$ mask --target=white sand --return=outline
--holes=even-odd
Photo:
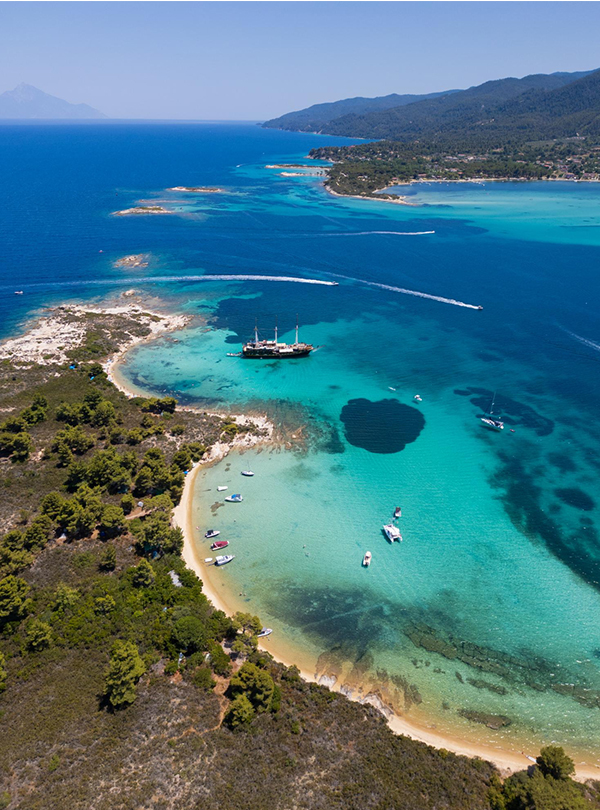
[[[127,316],[149,328],[151,335],[144,337],[129,335],[111,362],[135,343],[163,332],[184,327],[188,319],[180,315],[168,315],[144,309],[136,304],[100,307],[77,305],[65,305],[53,309],[49,315],[39,318],[23,335],[3,341],[0,345],[0,359],[9,359],[20,365],[35,364],[65,364],[68,360],[67,353],[81,345],[84,341],[88,325],[84,320],[73,319],[87,314]]]
[[[503,775],[526,769],[533,763],[530,758],[538,753],[510,750],[462,740],[458,737],[440,733],[435,727],[417,723],[395,713],[375,694],[361,695],[335,683],[335,679],[322,676],[300,667],[300,673],[305,680],[326,685],[337,691],[341,691],[348,697],[361,703],[375,706],[386,718],[389,726],[395,732],[438,748],[443,748],[457,754],[480,758],[494,763]],[[193,496],[195,480],[202,465],[198,464],[187,476],[181,500],[173,513],[174,521],[182,530],[184,537],[184,545],[182,556],[186,564],[203,582],[203,591],[216,607],[231,616],[235,611],[227,598],[229,594],[225,589],[220,593],[210,578],[209,567],[204,563],[197,551],[194,540]],[[582,762],[577,764],[576,778],[581,781],[600,778],[600,764]],[[268,643],[260,645],[272,654],[276,660],[287,666],[298,665],[289,656],[277,649],[276,640],[271,636]],[[214,464],[216,459],[222,456],[219,451],[211,460]]]

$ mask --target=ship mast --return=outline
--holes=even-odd
[[[295,336],[295,343],[297,346],[299,341],[298,338],[298,313],[297,315],[296,323]]]
[[[276,315],[275,326],[275,344],[277,344],[278,338],[278,324],[277,317]]]
[[[257,322],[257,318],[255,318],[255,327],[254,331],[255,341],[256,345],[258,343],[258,339]]]

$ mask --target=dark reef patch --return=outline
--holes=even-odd
[[[510,426],[518,425],[532,429],[539,436],[548,436],[553,432],[554,422],[538,413],[528,405],[519,402],[498,393],[495,398],[494,413],[502,416],[504,422]],[[471,403],[483,413],[488,413],[494,392],[483,388],[470,387],[466,389],[455,389],[454,393],[459,396],[471,397]]]
[[[416,440],[425,425],[425,420],[420,410],[403,404],[394,399],[387,399],[374,402],[363,398],[350,400],[342,409],[340,418],[345,427],[345,434],[349,443],[375,453],[383,454],[400,452],[408,444]]]
[[[552,554],[590,585],[600,589],[600,545],[597,531],[591,526],[574,534],[568,533],[561,524],[556,521],[544,511],[542,488],[537,484],[534,472],[528,472],[522,459],[511,458],[506,453],[499,453],[502,466],[491,480],[492,486],[503,491],[503,505],[513,525],[526,536],[534,541],[541,540]]]
[[[585,511],[592,511],[596,505],[594,501],[587,493],[577,488],[574,487],[570,488],[559,488],[555,490],[556,495],[566,504],[575,508]]]
[[[551,464],[559,469],[561,473],[574,472],[577,468],[575,463],[567,453],[553,452],[548,454],[548,459]]]

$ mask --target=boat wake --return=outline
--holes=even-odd
[[[337,237],[373,235],[408,236],[418,236],[435,234],[434,230],[415,232],[403,232],[383,230],[371,230],[373,231],[353,232],[325,233],[318,234],[319,237]]]
[[[336,286],[336,282],[310,278],[282,276],[276,276],[253,274],[206,274],[204,275],[158,276],[136,277],[131,277],[123,279],[110,278],[102,279],[87,279],[57,282],[35,283],[23,286],[31,289],[38,288],[48,288],[82,286],[107,286],[111,285],[126,286],[137,285],[141,283],[199,282],[204,281],[261,281],[297,283],[330,286]]]
[[[482,309],[482,307],[453,299],[447,298],[426,293],[407,289],[381,283],[364,280],[329,272],[325,274],[335,277],[377,288],[388,290],[394,292],[432,300],[451,305],[476,310]]]
[[[594,350],[600,352],[600,344],[585,338],[574,333],[562,327],[561,327],[565,333],[569,335],[582,344]]]

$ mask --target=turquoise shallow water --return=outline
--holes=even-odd
[[[337,198],[325,193],[316,177],[285,178],[265,164],[302,161],[309,147],[335,139],[221,125],[0,128],[3,178],[12,202],[1,225],[2,329],[6,333],[36,306],[70,298],[105,297],[121,285],[157,294],[176,309],[202,317],[205,324],[132,351],[122,372],[131,384],[209,408],[266,411],[288,436],[296,429],[295,447],[235,456],[198,476],[196,500],[200,536],[211,523],[232,541],[235,563],[214,574],[238,604],[259,614],[291,652],[353,688],[378,689],[396,709],[445,731],[530,749],[555,739],[588,760],[597,759],[600,737],[600,665],[599,404],[600,187],[590,184],[501,184],[410,187],[418,207]],[[278,315],[281,334],[290,335],[298,312],[304,338],[322,346],[308,360],[257,364],[225,356],[251,334],[255,316],[266,332]],[[303,277],[340,281],[337,287],[250,280],[201,282],[189,278],[213,273]],[[116,218],[109,215],[142,199],[162,200],[175,214],[152,218]],[[502,435],[485,432],[477,421],[494,394],[507,426]],[[379,530],[399,503],[404,543],[390,547]],[[225,187],[229,194],[192,197],[164,189],[185,183]],[[364,284],[403,288],[485,307],[482,312]],[[136,252],[149,253],[149,266],[141,272],[114,268],[114,259]],[[245,495],[243,504],[215,507],[219,483]],[[366,549],[374,554],[369,571],[359,565]],[[238,475],[249,465],[257,472],[251,481]],[[16,267],[23,296],[13,298]],[[360,416],[375,407],[382,421]]]
[[[279,181],[256,167],[244,170],[266,184],[259,201],[245,200],[246,209],[278,215],[276,228],[266,235],[258,225],[248,237],[265,243],[265,256],[297,271],[328,277],[329,272],[433,293],[485,306],[483,313],[343,281],[332,289],[270,283],[257,290],[249,284],[209,302],[189,299],[188,311],[201,311],[211,326],[179,335],[181,342],[143,347],[132,354],[125,371],[132,382],[217,407],[266,408],[275,421],[302,426],[308,450],[255,452],[232,458],[200,474],[196,489],[201,557],[207,553],[201,533],[214,524],[230,541],[235,563],[214,575],[240,606],[254,611],[321,673],[365,692],[378,691],[398,710],[445,731],[530,749],[555,739],[586,757],[594,755],[600,734],[600,655],[597,518],[598,430],[590,418],[597,401],[595,241],[572,222],[571,206],[591,221],[597,216],[598,188],[562,185],[416,188],[417,208],[328,198],[310,178],[278,188]],[[255,313],[263,326],[278,312],[289,328],[293,309],[303,310],[304,336],[323,347],[305,362],[255,364],[224,356],[250,333]],[[343,424],[342,408],[355,399],[384,403],[392,421],[411,422],[412,396],[421,393],[424,428],[401,452],[370,452],[393,442],[385,427]],[[476,417],[488,408],[494,389],[507,426],[502,435],[485,432]],[[404,543],[391,547],[380,532],[396,504],[402,504]],[[218,506],[217,485],[244,493],[244,504]],[[301,218],[321,215],[318,234],[307,234]],[[436,232],[420,236],[364,233],[370,231]],[[366,549],[374,554],[370,570],[360,567]],[[257,474],[249,481],[238,474],[249,465]],[[305,258],[307,241],[314,255],[312,263]],[[356,435],[371,450],[351,444]]]

